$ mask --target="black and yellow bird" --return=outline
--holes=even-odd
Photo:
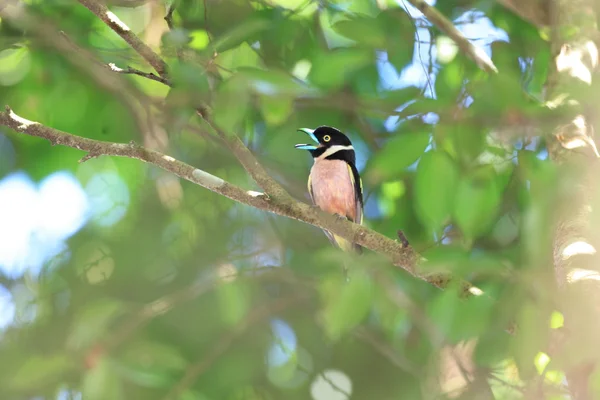
[[[302,128],[298,130],[307,134],[315,141],[317,145],[307,144],[295,144],[296,149],[308,150],[312,156],[314,161],[308,180],[308,190],[314,204],[324,211],[342,217],[359,224],[363,222],[363,203],[362,182],[355,164],[355,151],[349,138],[339,130],[328,126],[321,126],[315,129]],[[361,247],[328,231],[324,230],[325,234],[334,245],[345,251],[353,251],[361,252]]]

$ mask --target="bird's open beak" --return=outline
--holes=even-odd
[[[311,137],[311,139],[317,143],[320,143],[314,134],[314,130],[307,128],[300,128],[302,129],[298,129],[298,131],[303,132],[307,134]],[[316,150],[317,146],[309,144],[296,144],[295,147],[296,149],[311,150]]]

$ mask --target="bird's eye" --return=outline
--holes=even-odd
[[[323,139],[325,142],[329,142],[331,139],[332,138],[328,135],[325,135],[323,138]]]

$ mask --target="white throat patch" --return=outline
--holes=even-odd
[[[354,149],[352,145],[346,146],[338,145],[334,145],[327,149],[325,152],[315,159],[315,161],[318,159],[324,159],[329,156],[339,151],[346,150],[354,150]]]

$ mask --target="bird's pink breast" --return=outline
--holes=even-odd
[[[318,160],[313,166],[311,170],[311,180],[314,204],[323,210],[329,213],[334,213],[355,220],[356,216],[356,204],[355,200],[354,189],[347,164],[339,160]]]

